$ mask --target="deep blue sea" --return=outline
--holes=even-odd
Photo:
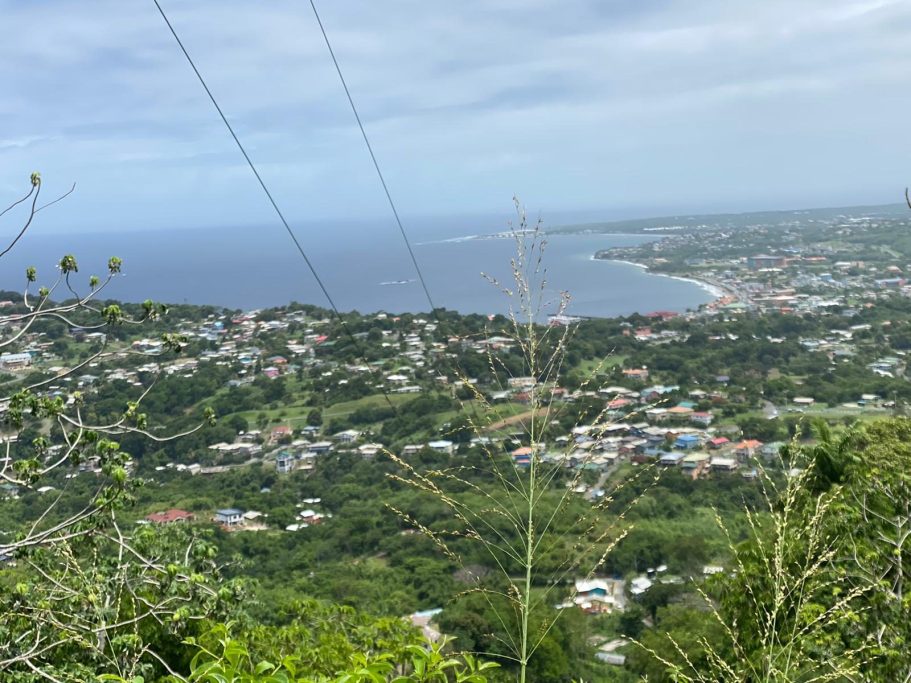
[[[327,305],[324,297],[281,225],[272,224],[253,228],[163,230],[102,233],[43,234],[38,225],[0,263],[0,288],[21,289],[26,265],[36,265],[41,285],[53,280],[55,264],[63,254],[76,254],[80,268],[77,281],[86,285],[90,274],[104,275],[107,256],[115,255],[124,259],[123,275],[104,292],[108,297],[131,301],[151,299],[172,303],[214,304],[243,310],[285,304],[291,301]],[[293,225],[310,258],[340,310],[403,312],[427,311],[429,307],[399,232],[392,222],[328,222]],[[682,311],[710,301],[711,295],[694,283],[649,274],[632,265],[591,260],[598,248],[639,243],[653,237],[636,235],[549,235],[543,262],[547,269],[547,293],[555,301],[561,289],[571,293],[570,314],[605,317],[660,309]],[[463,312],[491,313],[508,311],[510,300],[481,276],[482,271],[508,282],[515,245],[511,239],[460,239],[472,235],[488,235],[508,228],[502,218],[409,220],[408,228],[415,252],[436,305]],[[408,280],[406,284],[380,284]]]

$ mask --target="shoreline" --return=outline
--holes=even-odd
[[[594,261],[601,261],[617,263],[635,267],[653,276],[663,277],[683,282],[687,282],[696,285],[711,296],[715,301],[729,295],[722,288],[707,281],[693,277],[689,277],[652,272],[647,265],[640,263],[619,259],[602,259],[593,254],[590,259]]]

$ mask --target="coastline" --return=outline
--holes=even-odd
[[[693,277],[689,277],[652,272],[647,265],[631,261],[618,259],[600,259],[595,255],[591,255],[591,260],[617,263],[632,266],[644,271],[654,276],[667,278],[683,282],[687,282],[698,286],[710,295],[711,295],[715,301],[729,295],[722,288],[707,281]]]

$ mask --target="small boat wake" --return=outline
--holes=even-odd
[[[379,285],[381,286],[404,285],[416,282],[416,279],[409,279],[407,280],[402,280],[388,281],[380,282]]]

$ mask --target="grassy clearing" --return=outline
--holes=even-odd
[[[359,399],[335,404],[323,410],[323,415],[324,419],[334,418],[346,416],[361,408],[373,408],[387,406],[386,399],[383,394],[374,394]],[[392,404],[397,406],[415,398],[420,394],[389,394],[388,397]]]
[[[614,354],[602,360],[596,359],[590,359],[582,361],[579,365],[578,369],[581,375],[587,377],[598,371],[602,375],[614,367],[622,365],[628,356]]]

